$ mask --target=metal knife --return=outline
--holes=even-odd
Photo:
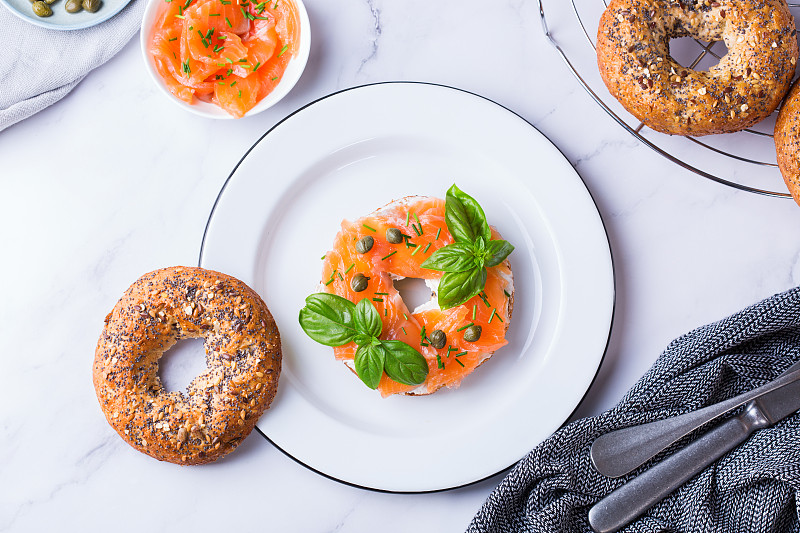
[[[685,414],[640,425],[623,428],[603,435],[593,442],[590,453],[591,459],[598,472],[609,477],[620,477],[631,472],[683,437],[714,419],[764,394],[794,381],[800,379],[800,361],[791,366],[776,379],[748,392],[710,406]]]
[[[592,507],[589,512],[589,523],[596,533],[613,533],[625,526],[713,462],[745,440],[756,430],[770,426],[800,409],[800,381],[795,381],[762,395],[746,404],[742,412],[717,426],[698,439],[630,481],[618,488]]]

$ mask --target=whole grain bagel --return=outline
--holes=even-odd
[[[277,326],[262,299],[244,283],[225,274],[193,267],[170,267],[145,274],[126,291],[107,317],[96,350],[93,367],[93,381],[101,407],[108,421],[124,440],[136,449],[157,459],[180,464],[200,464],[213,461],[232,451],[251,430],[275,396],[281,367],[281,344]],[[165,391],[157,373],[161,356],[181,338],[204,338],[207,368],[191,382],[185,393]]]
[[[795,70],[798,53],[794,20],[784,0],[611,0],[600,21],[597,42],[597,57],[600,73],[611,94],[632,114],[649,127],[662,133],[695,136],[738,131],[759,122],[775,110],[788,90]],[[700,71],[679,65],[669,54],[669,39],[690,36],[703,41],[724,41],[728,51],[717,64],[706,71]]]
[[[800,160],[797,159],[800,155],[800,84],[795,83],[784,102],[775,124],[774,137],[776,148],[778,166],[789,191],[796,202],[800,205]]]

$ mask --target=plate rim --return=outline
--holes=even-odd
[[[46,17],[40,20],[28,16],[23,13],[14,6],[7,0],[0,0],[0,2],[10,13],[26,23],[46,29],[57,31],[70,31],[86,29],[100,24],[109,20],[118,14],[134,0],[122,0],[118,7],[111,10],[106,14],[100,15],[96,19],[92,19],[87,22],[69,25],[63,24],[48,23]]]
[[[381,85],[425,85],[453,90],[479,98],[493,104],[517,117],[542,136],[564,159],[580,180],[597,213],[604,235],[609,254],[611,274],[611,309],[608,326],[608,331],[602,353],[589,384],[571,412],[555,431],[559,430],[569,423],[575,413],[582,405],[592,387],[596,381],[608,351],[616,315],[617,292],[616,287],[617,274],[613,251],[605,221],[601,215],[595,198],[584,179],[559,147],[529,121],[513,110],[487,97],[468,90],[440,83],[420,81],[389,80],[369,83],[345,88],[324,95],[300,107],[287,115],[272,126],[249,147],[235,165],[221,186],[213,203],[203,230],[198,257],[197,266],[202,268],[207,235],[213,218],[223,194],[239,168],[253,150],[271,133],[285,122],[306,109],[320,102],[346,92]],[[472,481],[451,486],[425,490],[395,490],[369,486],[345,480],[324,472],[306,463],[294,456],[271,439],[256,425],[255,430],[278,450],[298,464],[321,476],[344,485],[378,493],[399,494],[429,494],[449,491],[468,487],[505,473],[518,464],[519,460],[493,473]]]

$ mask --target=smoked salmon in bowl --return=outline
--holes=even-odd
[[[182,108],[208,118],[240,118],[256,114],[273,106],[293,88],[304,70],[310,51],[310,25],[306,9],[301,0],[271,0],[267,1],[235,0],[150,0],[143,17],[140,42],[146,68],[161,91]]]

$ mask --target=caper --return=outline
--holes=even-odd
[[[431,344],[434,348],[438,349],[442,349],[446,344],[447,340],[446,333],[440,329],[436,329],[431,332],[428,337]]]
[[[83,0],[81,4],[85,10],[93,13],[100,9],[102,2],[101,0]]]
[[[482,331],[481,325],[472,325],[464,331],[463,337],[465,341],[470,342],[477,342],[480,338]]]
[[[36,0],[32,5],[33,12],[40,17],[48,17],[52,15],[52,10],[45,2],[41,0]]]
[[[365,254],[371,250],[374,244],[374,238],[371,236],[363,236],[356,244],[356,251],[361,254]]]
[[[65,8],[67,12],[71,13],[75,13],[79,12],[82,8],[81,4],[81,0],[67,0],[65,4]]]
[[[367,287],[369,278],[361,273],[357,273],[351,280],[351,287],[354,292],[360,292],[364,291]]]
[[[389,243],[396,244],[403,242],[403,234],[399,229],[395,228],[389,228],[386,232],[386,238]]]

